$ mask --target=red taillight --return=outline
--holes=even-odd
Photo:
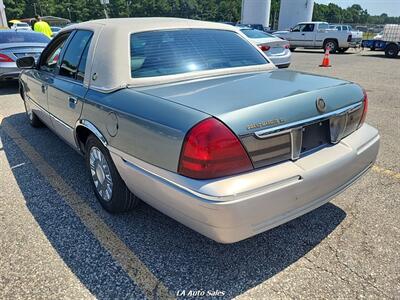
[[[285,44],[284,47],[285,49],[289,49],[290,47],[290,45],[289,44]]]
[[[258,47],[264,52],[269,50],[270,48],[270,46],[264,45],[259,45]]]
[[[197,179],[208,179],[226,176],[248,171],[253,169],[252,164],[244,148],[236,136],[221,122],[214,118],[210,118],[200,122],[191,129],[186,136],[183,145],[179,163],[178,172],[182,175]]]
[[[361,127],[365,121],[368,109],[368,98],[367,94],[365,90],[363,90],[364,98],[363,111],[361,119],[358,127]]]
[[[4,54],[0,53],[0,62],[14,62],[14,60],[8,56]]]

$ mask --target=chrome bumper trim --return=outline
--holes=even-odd
[[[339,116],[355,110],[362,106],[362,101],[357,103],[356,103],[341,109],[325,114],[318,116],[312,117],[307,119],[286,124],[258,131],[254,133],[258,138],[266,138],[270,136],[270,134],[275,134],[284,133],[280,131],[289,130],[299,127],[303,127],[319,121],[323,121],[330,118],[330,117]]]

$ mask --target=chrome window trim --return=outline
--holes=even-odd
[[[324,114],[319,116],[313,117],[303,120],[290,123],[281,125],[276,127],[269,128],[255,132],[256,137],[261,139],[269,137],[273,134],[281,134],[285,131],[290,132],[294,128],[306,126],[313,123],[327,119],[334,116],[340,116],[358,109],[362,107],[363,101],[356,103],[341,109],[336,110],[332,112]]]

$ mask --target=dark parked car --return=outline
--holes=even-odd
[[[263,25],[261,24],[242,24],[240,25],[244,26],[254,29],[262,31],[265,31],[265,29]]]
[[[8,30],[0,30],[0,80],[17,79],[21,71],[16,64],[16,59],[26,56],[31,56],[37,59],[50,40],[48,37],[40,33],[26,30],[22,31]]]

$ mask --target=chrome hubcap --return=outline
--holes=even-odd
[[[112,196],[112,192],[113,184],[111,173],[106,159],[101,151],[96,147],[92,147],[90,150],[90,154],[89,158],[91,175],[95,186],[97,191],[102,198],[106,201],[110,201]]]
[[[335,46],[335,44],[331,42],[329,42],[326,44],[326,48],[329,48],[330,50],[334,50]]]

